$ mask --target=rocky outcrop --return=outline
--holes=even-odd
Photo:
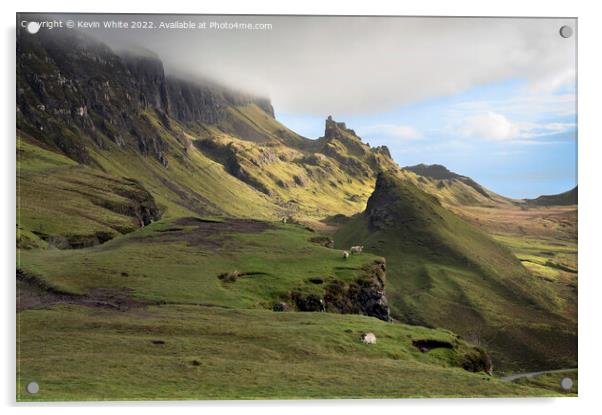
[[[310,237],[310,242],[320,245],[327,248],[334,248],[334,240],[331,238],[327,236],[316,236],[311,238]]]
[[[164,71],[163,62],[155,55],[149,52],[145,55],[141,54],[127,53],[121,55],[122,59],[128,70],[136,82],[138,90],[137,102],[144,108],[151,108],[159,110],[165,113],[170,113],[169,108],[167,81]]]
[[[364,268],[365,274],[353,282],[347,283],[340,280],[336,280],[326,284],[325,291],[323,297],[313,292],[306,292],[302,290],[294,290],[290,295],[291,302],[297,311],[310,312],[330,312],[344,314],[360,314],[378,318],[386,322],[391,320],[387,299],[384,292],[385,279],[384,262],[379,262]],[[287,303],[278,303],[273,306],[273,311],[285,311],[289,308],[280,305]],[[322,281],[318,279],[310,279],[314,285],[319,280],[321,285]]]
[[[385,295],[385,264],[384,260],[379,260],[363,268],[364,273],[361,277],[350,283],[346,283],[340,280],[336,280],[328,285],[324,297],[327,311],[336,312],[346,314],[361,314],[374,317],[384,321],[390,321],[390,312],[387,299]]]
[[[305,293],[301,291],[293,291],[291,294],[291,299],[297,310],[303,312],[321,312],[326,311],[324,300],[318,295],[313,293]]]
[[[369,227],[373,230],[385,230],[394,225],[398,216],[399,216],[393,207],[395,200],[395,196],[396,188],[394,183],[388,180],[387,176],[381,174],[377,178],[375,189],[368,201],[364,214],[368,219]]]
[[[114,187],[114,193],[123,197],[124,202],[95,201],[97,203],[114,212],[133,218],[139,227],[143,227],[157,220],[161,217],[161,213],[155,202],[153,197],[138,181],[131,179],[123,179],[128,183],[128,187]]]
[[[318,312],[323,311],[344,314],[360,314],[375,317],[384,321],[391,321],[390,312],[385,294],[385,260],[378,260],[362,268],[363,274],[353,282],[346,282],[338,279],[328,282],[320,278],[312,278],[308,281],[316,285],[325,285],[323,297],[313,291],[308,292],[302,289],[294,290],[290,296],[291,302],[298,311],[309,311]]]
[[[378,146],[373,148],[372,151],[376,154],[380,154],[385,156],[389,158],[389,159],[393,159],[392,158],[389,148],[385,145],[381,145],[383,146]]]

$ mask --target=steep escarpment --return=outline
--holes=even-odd
[[[111,142],[119,146],[127,146],[145,155],[151,155],[165,164],[168,146],[151,122],[154,115],[169,129],[169,117],[184,123],[204,123],[215,124],[227,118],[227,106],[255,104],[273,116],[273,110],[268,101],[213,85],[204,85],[166,77],[162,63],[156,56],[127,53],[119,55],[106,46],[81,34],[57,32],[34,38],[20,30],[17,48],[17,127],[77,161],[89,164],[94,162],[91,153],[97,147],[105,150]]]

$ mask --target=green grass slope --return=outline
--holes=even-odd
[[[18,132],[17,156],[18,210],[17,226],[20,231],[21,247],[45,246],[35,235],[42,235],[46,238],[89,239],[100,233],[108,239],[134,230],[141,225],[131,212],[134,203],[127,200],[137,193],[146,193],[148,201],[156,211],[155,220],[159,216],[170,218],[196,214],[216,214],[240,217],[275,218],[282,216],[281,209],[258,191],[226,172],[223,166],[206,157],[192,146],[188,148],[181,144],[178,138],[183,132],[175,127],[170,131],[165,130],[150,114],[149,119],[168,146],[167,157],[170,164],[166,167],[155,159],[144,156],[130,149],[108,144],[103,148],[97,148],[90,152],[96,165],[81,164],[57,152],[22,132]],[[83,134],[81,140],[85,142],[87,138]]]
[[[369,397],[542,395],[547,391],[504,383],[485,374],[486,354],[449,331],[401,325],[366,316],[351,315],[332,307],[333,286],[361,287],[370,266],[382,259],[370,254],[353,255],[345,260],[341,251],[324,246],[326,238],[300,225],[240,219],[186,217],[161,220],[102,244],[77,250],[37,249],[21,250],[18,266],[18,400],[23,400],[304,398]],[[297,297],[325,299],[326,313],[301,313]],[[22,388],[33,378],[43,387],[39,395],[27,395]],[[378,336],[376,345],[362,344],[360,336],[368,331]],[[285,303],[287,312],[272,312],[273,305]]]
[[[365,212],[357,216],[340,228],[335,237],[336,246],[340,248],[363,244],[366,251],[386,257],[388,273],[387,293],[393,317],[414,324],[448,328],[485,347],[492,352],[496,366],[503,369],[570,367],[576,363],[576,327],[562,316],[563,302],[541,279],[533,277],[509,250],[441,206],[436,198],[423,192],[410,182],[391,174],[384,173],[379,176],[375,191],[370,198]],[[553,340],[554,348],[548,347]]]
[[[331,281],[351,282],[363,276],[365,267],[379,258],[373,255],[353,256],[347,260],[343,259],[341,251],[328,248],[311,240],[318,235],[299,225],[238,219],[218,219],[189,217],[156,222],[128,235],[87,249],[71,250],[24,250],[20,252],[19,269],[36,278],[38,283],[64,294],[94,297],[100,289],[116,298],[124,295],[133,300],[148,303],[181,303],[244,308],[271,308],[275,302],[291,303],[291,295],[293,291],[308,295],[314,293],[322,296]],[[234,278],[224,278],[230,272]]]
[[[123,312],[71,305],[58,305],[46,309],[22,311],[18,316],[21,329],[18,343],[17,396],[18,401],[104,400],[241,399],[393,398],[412,397],[523,396],[558,396],[557,392],[505,382],[480,373],[471,373],[457,367],[472,354],[472,349],[450,332],[383,322],[370,317],[324,313],[276,313],[269,311],[174,305],[157,306]],[[413,340],[435,339],[453,344],[453,349],[437,349],[423,354],[412,345]],[[363,332],[373,332],[377,338],[377,344],[367,345],[359,341]],[[34,396],[25,392],[25,386],[33,379],[40,385],[40,392]]]

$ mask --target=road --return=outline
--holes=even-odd
[[[510,375],[499,378],[505,381],[513,381],[522,378],[528,378],[545,374],[566,372],[577,371],[577,368],[572,368],[568,369],[563,369],[543,371],[536,372],[520,373]]]

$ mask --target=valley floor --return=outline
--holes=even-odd
[[[546,283],[557,293],[559,299],[564,305],[564,315],[577,322],[577,296],[578,284],[577,261],[578,248],[577,233],[577,205],[568,206],[524,207],[513,206],[492,208],[480,207],[472,207],[452,208],[453,211],[491,235],[499,242],[508,247],[519,259],[532,275]]]

